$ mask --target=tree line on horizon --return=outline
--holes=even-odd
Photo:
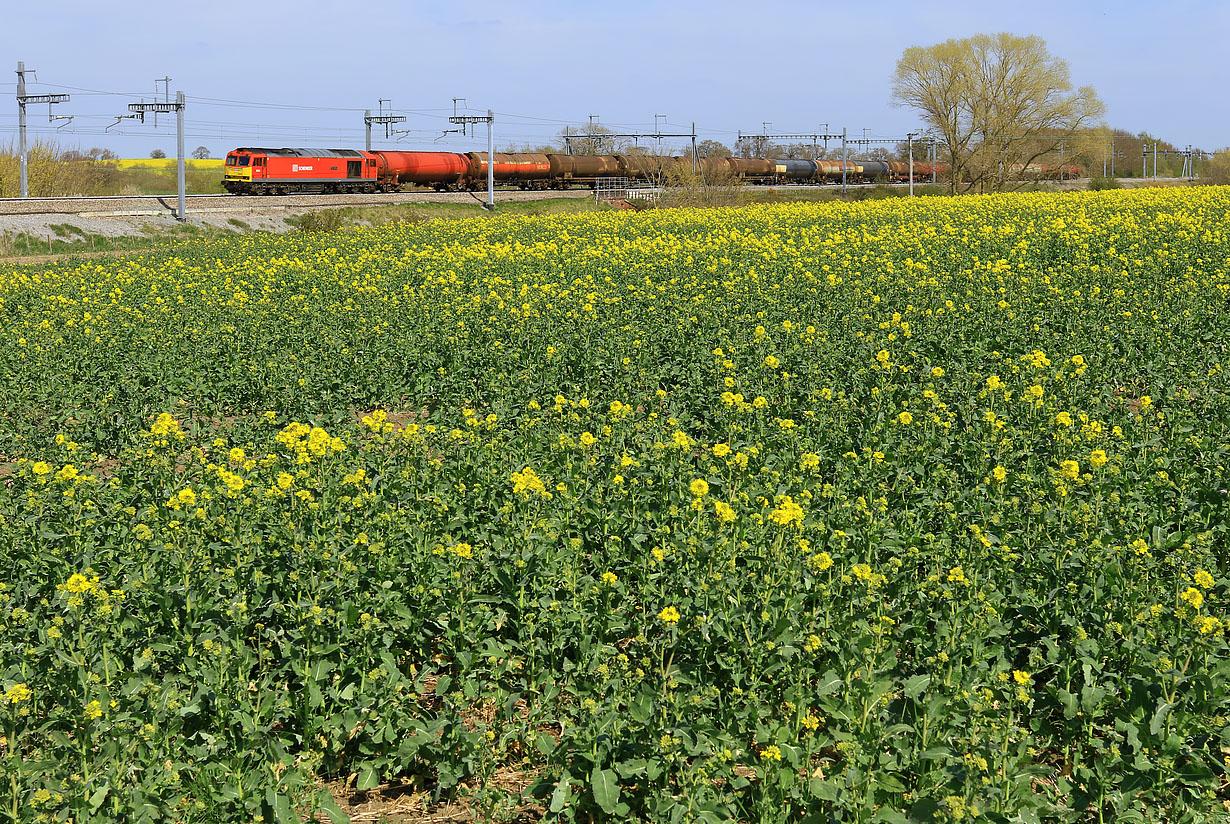
[[[1164,153],[1183,151],[1183,147],[1147,131],[1136,132],[1104,125],[1073,130],[1063,141],[1062,163],[1077,165],[1091,175],[1102,176],[1104,160],[1107,176],[1112,172],[1112,151],[1114,176],[1128,178],[1153,176],[1153,144],[1158,146],[1157,172],[1159,177],[1178,177],[1182,169],[1182,157]],[[751,135],[731,145],[712,139],[698,140],[697,153],[700,157],[725,157],[841,160],[841,145],[830,140],[828,146],[806,142],[781,143]],[[631,139],[611,137],[615,131],[595,125],[560,132],[554,144],[526,144],[512,149],[517,151],[549,153],[570,151],[577,155],[593,155],[649,153],[649,147],[635,145]],[[909,142],[902,140],[894,144],[867,147],[847,142],[846,159],[857,159],[906,162],[909,156]],[[1059,140],[1046,142],[1042,151],[1034,151],[1029,157],[1037,162],[1056,164],[1060,161]],[[929,148],[924,136],[914,139],[913,154],[916,164],[929,160]],[[1196,172],[1203,176],[1203,169],[1215,161],[1197,162]],[[1142,149],[1148,147],[1147,173],[1142,166]],[[939,160],[947,162],[940,147]]]

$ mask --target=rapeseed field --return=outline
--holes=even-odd
[[[119,169],[152,169],[166,171],[174,171],[177,167],[177,158],[173,157],[165,158],[125,158],[108,161],[109,165]],[[195,170],[223,170],[225,163],[225,158],[207,158],[203,159],[191,158],[185,160],[187,168]]]
[[[346,802],[394,784],[424,801],[463,800],[479,818],[868,822],[1199,821],[1224,819],[1230,734],[1226,596],[1230,445],[1230,190],[1214,188],[657,211],[421,223],[319,235],[249,236],[137,257],[0,269],[0,765],[0,821],[198,822],[346,821]]]

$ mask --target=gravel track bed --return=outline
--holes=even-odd
[[[476,197],[485,201],[485,193],[413,191],[387,194],[317,194],[274,196],[188,196],[187,212],[244,211],[315,207],[408,203],[474,202]],[[162,196],[113,198],[73,198],[41,200],[0,199],[0,215],[71,214],[98,216],[145,216],[172,215],[178,202],[174,195]],[[496,191],[496,203],[564,197],[584,197],[593,195],[585,190],[550,190],[546,191]]]

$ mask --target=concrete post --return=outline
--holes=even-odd
[[[26,131],[26,110],[24,98],[26,94],[25,73],[24,61],[19,61],[17,65],[17,73],[18,77],[17,92],[19,115],[19,132],[20,198],[28,198],[28,169]]]
[[[494,212],[494,140],[493,135],[494,119],[493,110],[489,109],[487,114],[488,120],[488,167],[487,171],[488,185],[488,190],[487,209]]]
[[[913,133],[908,133],[907,138],[908,142],[909,160],[909,197],[914,197],[914,167],[912,141]]]
[[[185,165],[185,94],[181,91],[177,91],[176,107],[177,123],[177,168],[178,204],[177,219],[182,222],[186,220],[186,188]]]
[[[847,130],[843,126],[842,139],[842,193],[845,194],[847,190]]]
[[[692,134],[691,138],[692,148],[692,169],[694,175],[697,172],[698,160],[695,122],[693,120],[692,125]]]

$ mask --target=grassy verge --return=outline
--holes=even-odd
[[[328,231],[359,225],[379,226],[398,223],[414,223],[439,219],[450,220],[492,216],[483,207],[482,202],[476,200],[471,202],[453,203],[423,203],[341,207],[316,210],[302,215],[288,217],[286,222],[304,231]],[[573,214],[610,208],[595,202],[592,198],[561,197],[541,200],[498,203],[495,214],[540,215]]]
[[[187,223],[164,227],[147,224],[134,234],[114,235],[87,232],[80,227],[70,223],[52,224],[45,232],[0,232],[0,259],[39,256],[53,256],[134,251],[142,251],[190,240],[212,239],[249,231],[251,226],[241,220],[231,219],[227,228]]]

